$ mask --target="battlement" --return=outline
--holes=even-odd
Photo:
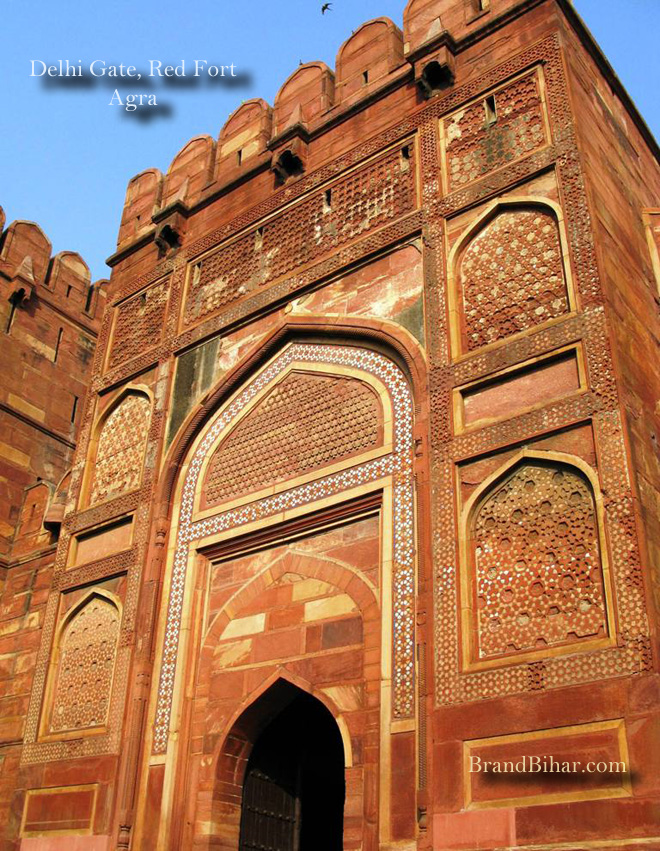
[[[98,330],[106,297],[100,281],[92,284],[90,271],[84,259],[77,252],[61,251],[52,257],[52,243],[37,223],[17,219],[4,229],[5,213],[0,207],[0,292],[3,302],[9,301],[14,307],[25,306],[35,295],[68,317]]]
[[[106,298],[103,280],[91,285],[90,269],[80,255],[70,251],[61,251],[53,256],[51,242],[36,222],[16,220],[5,229],[5,213],[0,207],[0,355],[3,365],[3,382],[0,391],[0,479],[2,498],[0,513],[0,559],[21,559],[50,546],[61,519],[57,514],[63,491],[58,487],[71,463],[92,366],[93,356]],[[50,526],[45,527],[47,511],[51,511]]]
[[[481,26],[521,4],[521,0],[410,0],[404,10],[402,30],[390,18],[380,17],[364,23],[339,47],[334,70],[319,60],[301,64],[282,84],[271,106],[259,97],[245,102],[230,115],[215,141],[210,135],[193,137],[174,157],[165,175],[153,167],[142,172],[129,181],[118,239],[118,252],[152,233],[177,205],[184,209],[258,171],[270,168],[275,174],[275,186],[309,169],[314,164],[309,161],[308,141],[325,126],[411,76],[418,82],[420,101],[453,82],[453,59],[457,44]]]

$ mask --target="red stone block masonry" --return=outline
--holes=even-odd
[[[300,66],[283,84],[272,107],[257,98],[240,105],[215,138],[194,137],[163,175],[151,168],[130,180],[109,284],[90,289],[87,268],[76,254],[51,255],[48,240],[35,224],[16,222],[2,236],[0,271],[5,376],[0,403],[0,528],[4,585],[0,615],[0,810],[7,849],[273,849],[610,849],[660,848],[660,720],[657,642],[660,539],[660,259],[660,150],[596,45],[566,0],[409,0],[401,29],[384,17],[364,24],[340,47],[334,71],[318,61]],[[470,771],[476,765],[614,765],[597,773]]]

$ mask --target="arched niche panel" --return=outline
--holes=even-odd
[[[115,665],[121,618],[120,607],[114,596],[104,592],[92,591],[66,617],[60,627],[53,664],[47,711],[42,733],[42,737],[57,737],[62,735],[104,728],[107,723]]]
[[[607,554],[600,515],[600,498],[595,478],[583,462],[571,463],[569,457],[553,458],[539,454],[519,459],[482,487],[474,496],[468,522],[468,562],[470,577],[468,594],[473,615],[467,631],[471,634],[470,653],[472,663],[511,661],[510,657],[541,657],[589,642],[608,643],[612,633],[609,602]]]
[[[459,338],[461,351],[473,351],[527,331],[565,315],[573,309],[566,249],[557,208],[552,204],[521,202],[500,202],[487,210],[460,239],[453,251],[453,275],[460,314]]]
[[[386,413],[378,394],[368,383],[352,376],[294,370],[284,375],[236,425],[213,452],[207,467],[202,492],[202,508],[208,508],[257,491],[265,486],[271,487],[348,460],[383,445]]]
[[[243,534],[247,523],[253,529],[282,518],[286,512],[299,513],[370,490],[384,488],[383,511],[387,513],[384,523],[388,536],[387,576],[390,587],[386,614],[391,625],[391,670],[392,688],[391,717],[404,720],[414,717],[415,696],[414,647],[414,553],[412,425],[413,401],[407,378],[393,361],[377,351],[352,345],[293,342],[287,346],[235,392],[211,418],[191,446],[176,489],[172,534],[175,542],[168,564],[166,613],[159,651],[160,667],[153,732],[152,753],[168,753],[170,723],[174,714],[180,711],[175,683],[184,665],[185,649],[181,641],[183,621],[189,617],[188,576],[198,550],[230,536]],[[347,458],[305,482],[289,481],[288,486],[258,492],[251,501],[200,509],[200,499],[211,455],[260,397],[265,397],[288,375],[297,373],[333,374],[339,378],[354,377],[368,385],[383,407],[385,440],[376,450]],[[264,472],[263,484],[268,486],[270,473]]]
[[[145,392],[129,389],[102,415],[97,426],[91,473],[86,491],[88,495],[87,502],[91,504],[99,503],[137,489],[141,482],[145,451],[151,416],[151,399]]]

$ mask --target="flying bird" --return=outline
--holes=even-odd
[[[321,11],[323,15],[327,11],[331,11],[332,2],[326,2],[322,4]]]

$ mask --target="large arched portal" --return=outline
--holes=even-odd
[[[343,745],[339,729],[330,712],[314,697],[296,689],[298,694],[263,730],[254,744],[246,768],[242,791],[239,851],[343,851],[343,813],[345,793]]]
[[[397,361],[376,350],[357,345],[294,341],[284,346],[222,398],[186,446],[175,491],[158,651],[160,673],[154,685],[153,712],[143,799],[145,814],[155,800],[162,814],[154,847],[248,851],[251,847],[279,851],[355,851],[414,837],[416,724],[413,398],[408,376]],[[278,680],[294,683],[307,694],[267,712],[247,734],[238,736],[256,706]],[[280,844],[269,844],[260,795],[279,799]],[[341,730],[342,751],[337,744],[337,729]]]

